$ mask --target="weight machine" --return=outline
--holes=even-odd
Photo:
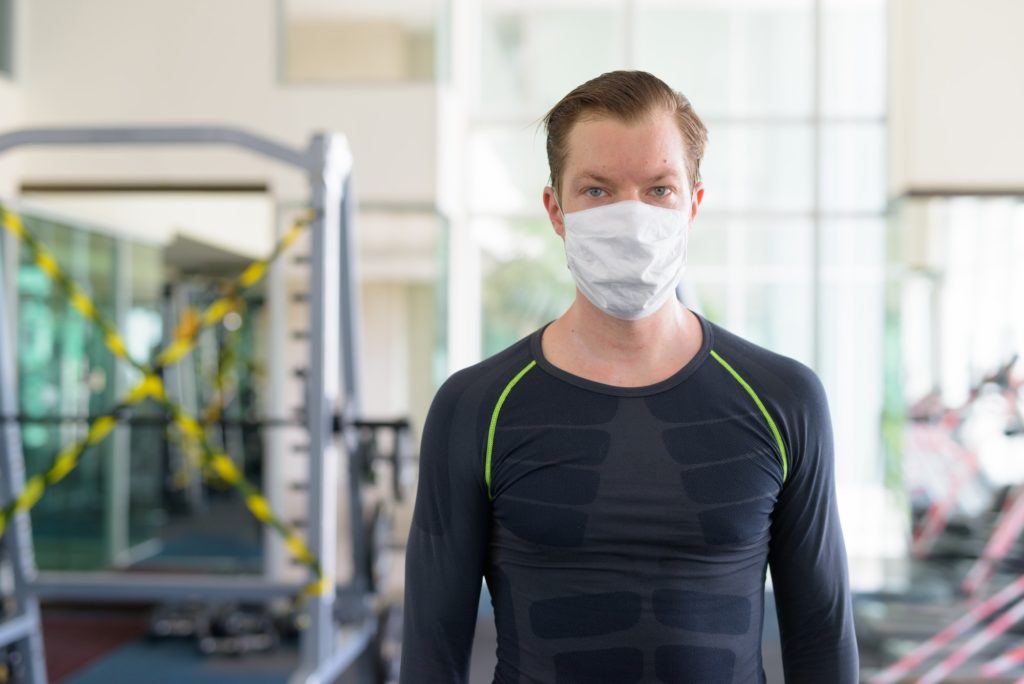
[[[340,629],[335,616],[346,611],[337,602],[366,603],[374,589],[368,573],[370,552],[363,517],[359,451],[361,420],[358,334],[359,302],[353,227],[354,204],[351,181],[352,157],[346,138],[339,134],[315,134],[306,149],[295,149],[257,135],[229,127],[187,127],[33,128],[0,134],[0,154],[24,146],[169,145],[230,145],[306,172],[310,183],[312,208],[309,293],[310,331],[304,422],[309,436],[309,478],[307,494],[308,545],[333,588],[336,576],[338,468],[343,454],[348,470],[348,503],[354,569],[351,584],[309,598],[304,609],[308,622],[300,634],[300,662],[292,684],[319,684],[332,681],[351,667],[378,639],[377,617],[365,610],[352,625]],[[0,624],[0,647],[17,646],[28,682],[46,683],[38,599],[133,601],[201,600],[262,602],[298,595],[302,584],[245,578],[193,575],[128,575],[121,573],[36,572],[29,517],[22,512],[11,521],[4,539],[13,568],[14,615]],[[0,416],[18,415],[14,351],[12,345],[6,285],[0,278]],[[0,505],[13,501],[24,485],[24,463],[17,421],[4,421],[0,443]],[[379,675],[360,671],[363,678],[374,679]]]

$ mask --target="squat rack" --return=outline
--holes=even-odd
[[[305,172],[310,184],[311,221],[309,366],[305,417],[309,438],[308,545],[333,590],[336,576],[338,465],[343,450],[348,468],[349,521],[354,561],[353,580],[346,593],[365,596],[368,586],[363,560],[368,552],[362,521],[362,502],[355,430],[348,427],[361,412],[357,324],[359,319],[353,224],[354,204],[351,181],[352,157],[346,137],[337,133],[316,133],[306,149],[296,149],[239,129],[220,126],[171,127],[31,128],[0,134],[0,153],[26,146],[158,145],[227,145],[241,148]],[[70,600],[200,600],[205,599],[261,601],[298,595],[301,584],[198,575],[128,576],[114,572],[94,573],[36,572],[29,516],[21,512],[10,523],[5,537],[13,567],[15,616],[0,624],[0,647],[12,644],[19,648],[30,683],[46,683],[38,598]],[[334,620],[336,592],[332,590],[308,599],[305,609],[310,621],[301,633],[300,666],[290,681],[294,684],[321,684],[333,681],[373,645],[378,624],[372,614],[343,634]],[[0,415],[17,415],[16,368],[4,279],[0,277]],[[4,423],[0,436],[0,505],[13,500],[24,485],[24,464],[18,425]],[[340,427],[333,417],[344,411]],[[343,439],[335,439],[338,426]]]

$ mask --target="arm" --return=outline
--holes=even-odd
[[[419,483],[412,524],[407,547],[401,679],[402,684],[467,683],[469,661],[474,633],[489,530],[490,508],[483,482],[480,448],[476,426],[477,407],[464,394],[465,375],[456,375],[443,386],[434,399],[425,424],[421,447]]]
[[[846,555],[835,499],[833,441],[830,415],[824,390],[818,378],[808,368],[800,367],[798,372],[803,376],[794,388],[801,407],[782,415],[791,470],[776,504],[772,524],[769,558],[780,626],[785,675],[787,684],[857,684],[859,663],[852,613]]]

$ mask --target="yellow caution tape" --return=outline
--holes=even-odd
[[[143,379],[128,391],[124,397],[123,403],[127,405],[134,405],[140,403],[150,397],[159,401],[166,397],[166,392],[162,379],[157,375],[152,373],[146,375]]]
[[[234,484],[240,481],[241,476],[232,460],[226,454],[216,454],[211,459],[210,465],[217,474],[228,484]]]
[[[272,514],[269,503],[263,496],[256,494],[252,494],[247,496],[245,501],[248,508],[257,519],[264,523],[270,522],[272,518]]]
[[[123,339],[112,325],[104,319],[90,298],[81,287],[66,277],[49,251],[26,231],[20,217],[8,211],[0,204],[3,227],[27,245],[37,266],[67,294],[70,305],[84,317],[103,329],[105,346],[117,357],[130,363],[143,373],[143,379],[125,395],[119,406],[130,407],[152,397],[172,409],[175,423],[188,440],[201,446],[211,469],[224,481],[243,491],[247,507],[262,523],[270,524],[282,534],[287,547],[297,559],[310,567],[317,578],[301,591],[298,600],[327,592],[334,584],[322,575],[318,562],[301,539],[275,516],[267,500],[249,484],[226,454],[213,452],[199,423],[169,399],[162,381],[154,369],[131,358]],[[28,480],[16,500],[0,511],[0,537],[15,513],[28,511],[38,503],[47,486],[58,483],[74,470],[84,450],[101,442],[117,425],[119,418],[115,411],[92,420],[85,438],[62,447],[46,474],[37,474]],[[201,329],[216,324],[227,314],[240,306],[237,293],[217,300],[206,309],[200,319],[194,308],[187,310],[176,330],[173,342],[157,356],[157,366],[165,367],[178,361],[190,352]],[[313,217],[309,214],[292,225],[275,247],[269,259],[252,262],[235,281],[241,289],[251,287],[265,276],[270,262],[294,242]]]
[[[233,298],[223,297],[212,303],[204,312],[202,316],[202,324],[207,327],[214,325],[222,320],[227,313],[234,311],[236,307],[236,303]]]
[[[316,562],[310,551],[308,549],[304,541],[293,533],[289,533],[285,538],[285,545],[294,556],[303,563],[312,564]]]
[[[60,269],[56,261],[50,254],[40,249],[35,256],[36,265],[47,274],[50,278],[55,280],[59,278],[61,273]]]
[[[24,226],[20,218],[11,212],[3,211],[4,217],[3,221],[5,228],[6,228],[19,239],[23,238],[25,234]]]
[[[306,600],[306,598],[326,595],[332,587],[332,583],[327,578],[321,577],[306,585],[300,595],[300,601]]]
[[[91,300],[85,293],[76,288],[70,298],[70,304],[83,315],[87,319],[94,319],[97,313]]]
[[[267,267],[267,263],[263,261],[257,261],[249,265],[238,279],[239,285],[243,288],[248,288],[260,280],[264,276]]]
[[[192,349],[194,345],[193,338],[176,339],[165,349],[157,356],[157,365],[161,367],[172,365],[188,354]]]
[[[195,307],[189,306],[183,311],[175,328],[173,335],[174,340],[180,340],[189,339],[197,335],[200,330],[200,317]]]
[[[42,475],[37,474],[30,478],[26,483],[19,497],[15,506],[15,510],[22,511],[27,511],[33,507],[38,501],[42,495],[45,488],[45,481]]]
[[[109,350],[117,357],[123,359],[128,359],[128,353],[124,341],[116,331],[109,331],[105,337],[105,343]]]
[[[46,474],[46,480],[51,485],[55,484],[61,480],[74,469],[77,464],[78,458],[85,446],[85,441],[76,441],[67,445],[59,452],[54,464]]]
[[[115,427],[118,421],[115,416],[105,415],[94,421],[88,432],[85,440],[88,445],[95,445],[104,439]]]
[[[280,241],[281,249],[286,249],[291,246],[303,231],[305,224],[296,221],[282,237]]]
[[[175,417],[175,423],[182,432],[189,437],[195,440],[199,440],[203,433],[202,428],[196,420],[190,416],[182,414]]]

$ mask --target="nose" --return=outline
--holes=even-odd
[[[640,188],[636,187],[632,188],[629,188],[622,191],[618,200],[621,201],[630,201],[628,200],[642,201],[642,194]]]

